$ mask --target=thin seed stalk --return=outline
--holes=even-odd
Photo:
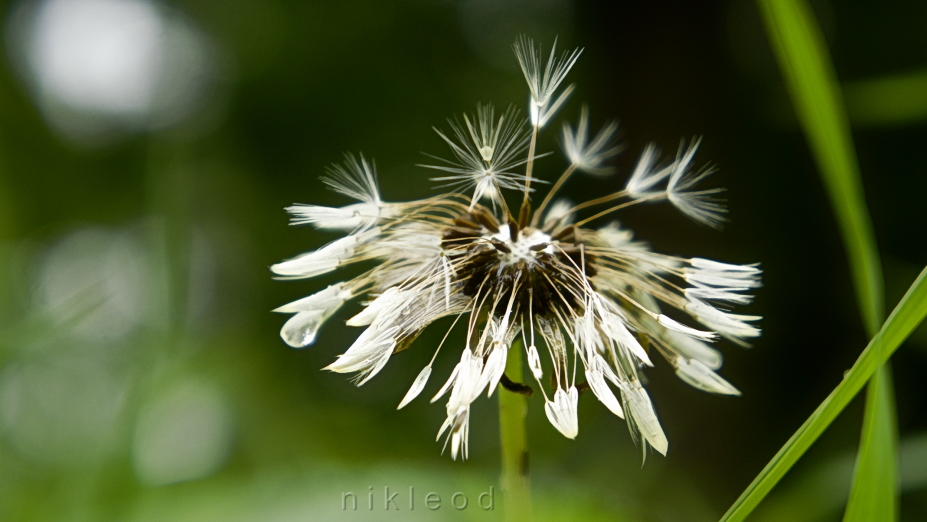
[[[528,471],[528,455],[526,429],[527,399],[524,395],[510,392],[500,387],[498,394],[499,404],[502,468],[501,485],[504,498],[504,521],[509,522],[531,521],[531,497]],[[506,363],[505,373],[508,378],[516,382],[523,382],[521,342],[517,339],[510,348]]]
[[[533,124],[532,133],[528,154],[528,158],[526,164],[526,176],[524,193],[522,207],[524,207],[528,204],[534,160],[534,156],[536,148],[536,142],[539,131],[538,124]]]
[[[633,205],[666,197],[664,194],[659,194],[653,196],[645,197],[630,201],[610,208],[585,219],[574,224],[576,227],[580,227],[591,221],[616,211]]]
[[[615,200],[628,195],[628,190],[623,190],[609,195],[584,202],[575,206],[568,210],[568,214],[588,207],[593,206]]]
[[[572,163],[549,191],[542,203],[535,212],[531,223],[533,227],[537,226],[547,205],[552,201],[553,197],[560,188],[569,178],[578,166],[574,163]]]

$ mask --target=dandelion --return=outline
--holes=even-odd
[[[454,158],[427,167],[448,173],[435,179],[460,190],[417,201],[385,203],[380,197],[374,163],[348,154],[343,164],[330,167],[326,185],[357,202],[338,208],[298,205],[289,208],[294,224],[309,224],[321,229],[348,231],[347,235],[309,253],[272,266],[271,271],[285,279],[315,277],[355,263],[364,263],[369,270],[275,310],[292,315],[280,333],[291,347],[313,345],[323,324],[352,299],[366,298],[365,305],[346,324],[365,328],[353,344],[325,369],[354,375],[359,386],[379,374],[394,353],[407,349],[424,329],[440,318],[453,317],[453,323],[399,404],[402,409],[426,389],[439,350],[447,343],[460,359],[431,401],[446,399],[446,419],[437,432],[453,458],[469,456],[468,436],[473,404],[481,394],[492,395],[499,386],[524,395],[540,389],[546,414],[553,428],[572,440],[580,433],[577,414],[580,395],[589,390],[612,414],[625,419],[635,439],[665,455],[668,443],[644,384],[643,371],[664,358],[684,382],[711,394],[738,395],[738,390],[716,373],[723,359],[712,345],[722,337],[742,345],[760,335],[756,316],[733,313],[729,307],[751,303],[750,292],[760,286],[760,269],[754,264],[741,265],[656,253],[612,219],[617,211],[637,204],[667,201],[698,223],[715,227],[722,223],[724,209],[714,197],[718,189],[695,189],[711,170],[691,170],[699,139],[682,148],[673,161],[662,164],[656,146],[647,145],[623,189],[576,205],[553,198],[575,171],[601,176],[610,172],[608,162],[619,150],[612,142],[616,126],[609,123],[590,140],[588,110],[583,107],[577,127],[563,126],[562,144],[568,165],[535,211],[530,202],[535,135],[545,120],[562,102],[555,93],[581,50],[551,56],[542,68],[539,49],[526,37],[516,41],[515,52],[527,79],[535,112],[523,119],[511,108],[498,116],[490,105],[478,105],[476,113],[450,122],[451,133],[437,131]],[[512,357],[527,360],[533,385],[513,382],[504,372]],[[516,217],[509,209],[502,189],[522,191],[523,202]]]

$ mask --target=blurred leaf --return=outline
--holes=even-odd
[[[722,521],[743,521],[757,505],[823,432],[861,389],[882,363],[886,361],[927,315],[927,268],[925,268],[892,313],[876,336],[872,339],[855,364],[845,375],[844,379],[772,459],[723,517]]]
[[[883,311],[883,293],[880,264],[873,236],[872,228],[864,200],[856,157],[840,90],[821,34],[807,5],[800,0],[759,0],[760,7],[794,106],[813,153],[835,211],[847,249],[858,301],[865,304],[862,313],[867,332],[871,335],[878,329]]]
[[[872,79],[845,83],[844,88],[848,112],[854,127],[867,126],[889,126],[923,121],[927,119],[927,71],[919,70],[912,72]]]
[[[775,45],[776,53],[801,124],[811,147],[835,211],[847,247],[850,264],[853,270],[858,302],[868,336],[874,336],[883,313],[883,279],[871,223],[865,203],[848,120],[844,109],[840,90],[821,31],[810,9],[800,0],[778,2],[760,1],[768,32]],[[897,438],[891,377],[888,368],[878,371],[867,393],[867,404],[854,482],[845,520],[896,519],[897,487],[895,451]]]

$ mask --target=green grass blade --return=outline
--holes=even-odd
[[[888,521],[897,519],[897,487],[899,483],[897,472],[897,438],[895,428],[896,424],[893,389],[891,373],[888,366],[884,366],[880,371],[876,372],[867,389],[866,408],[862,437],[855,471],[853,484],[843,521],[864,521],[881,520]]]
[[[760,7],[798,117],[813,152],[833,206],[847,250],[860,310],[868,336],[874,336],[882,317],[883,307],[882,274],[869,216],[866,208],[848,120],[838,82],[821,32],[808,5],[801,0],[760,0]],[[874,519],[892,520],[897,512],[897,466],[895,454],[897,434],[891,378],[888,369],[879,370],[867,394],[867,405],[853,486],[845,520],[849,522]]]
[[[800,0],[758,0],[761,12],[794,106],[829,194],[847,249],[858,300],[861,304],[864,323],[870,336],[877,330],[882,321],[884,303],[880,264],[873,236],[872,228],[864,200],[856,158],[842,96],[822,35],[807,4]]]
[[[834,520],[845,508],[849,495],[856,457],[856,451],[847,451],[821,459],[813,466],[805,468],[786,483],[781,484],[750,516],[749,522],[819,522],[825,520]],[[900,488],[902,493],[920,493],[927,489],[927,430],[899,440],[898,450],[900,469]],[[915,333],[907,341],[913,345]]]
[[[871,341],[841,382],[772,459],[722,518],[722,522],[744,520],[757,505],[833,421],[878,369],[894,352],[927,315],[927,268],[925,268],[892,313],[881,329]]]

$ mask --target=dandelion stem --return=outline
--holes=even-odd
[[[526,430],[527,401],[526,396],[500,389],[499,394],[500,429],[502,466],[501,485],[504,497],[504,521],[509,522],[532,521],[530,488],[528,471],[528,456]],[[517,382],[523,382],[522,361],[521,353],[522,345],[521,340],[515,340],[510,348],[506,363],[505,373],[508,378]]]

